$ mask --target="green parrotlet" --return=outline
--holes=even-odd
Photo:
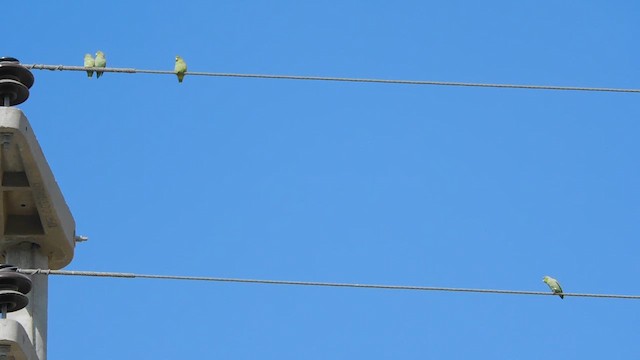
[[[96,54],[95,63],[95,67],[106,67],[106,59],[104,53],[101,51],[97,51]],[[98,79],[103,73],[102,71],[96,71],[96,75]]]
[[[544,276],[543,280],[549,287],[553,292],[554,294],[558,294],[562,300],[564,298],[563,291],[560,284],[557,280],[553,278],[548,276]]]
[[[91,54],[85,54],[84,59],[84,67],[95,67],[95,61]],[[87,71],[87,73],[88,77],[92,77],[93,73],[93,71]]]
[[[179,56],[175,56],[175,65],[174,70],[177,76],[180,83],[183,81],[185,74],[187,71],[187,65],[185,61]]]

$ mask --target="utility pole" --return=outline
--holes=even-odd
[[[4,258],[3,263],[12,265],[0,265],[0,360],[46,360],[47,332],[48,277],[44,275],[25,275],[15,272],[16,268],[60,269],[69,264],[73,257],[76,239],[74,220],[59,188],[27,118],[22,111],[12,106],[23,103],[29,97],[29,91],[35,80],[29,70],[20,65],[16,58],[0,58],[0,258]]]

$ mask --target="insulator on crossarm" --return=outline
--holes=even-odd
[[[2,318],[6,318],[6,313],[17,311],[27,306],[28,302],[28,298],[25,295],[31,291],[32,285],[31,279],[26,275],[17,272],[17,267],[0,263],[0,309]]]
[[[33,74],[26,68],[22,66],[16,58],[8,57],[0,57],[0,106],[12,106],[20,104],[27,100],[29,96],[29,90],[34,82]]]

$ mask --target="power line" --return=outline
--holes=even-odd
[[[621,88],[584,87],[512,84],[477,83],[459,82],[431,81],[360,78],[330,77],[320,76],[306,76],[262,74],[225,73],[213,72],[187,72],[186,75],[195,76],[225,77],[246,78],[275,79],[342,82],[372,83],[415,85],[433,85],[444,86],[467,87],[501,88],[520,89],[549,90],[603,92],[628,93],[640,93],[640,89]],[[120,73],[170,74],[175,76],[175,72],[163,70],[148,70],[129,68],[87,68],[80,66],[50,65],[37,64],[21,64],[28,69],[60,71],[96,71]]]
[[[158,275],[112,272],[77,271],[61,270],[38,269],[17,269],[17,272],[30,275],[34,275],[38,274],[47,275],[79,276],[94,277],[123,278],[136,278],[197,281],[218,282],[245,283],[279,285],[309,286],[328,287],[357,288],[376,289],[399,290],[422,291],[462,292],[477,293],[486,293],[520,295],[534,295],[553,296],[558,295],[548,292],[509,290],[483,289],[466,288],[438,287],[364,284],[324,282],[293,281],[283,280],[270,280],[216,277],[187,276],[167,275]],[[600,298],[633,299],[640,300],[640,295],[595,294],[579,293],[563,293],[564,296]]]

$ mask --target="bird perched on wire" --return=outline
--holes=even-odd
[[[553,292],[554,294],[558,294],[562,300],[564,298],[563,291],[560,284],[557,280],[553,278],[548,276],[544,276],[543,281],[544,282],[548,285]]]
[[[185,61],[179,56],[175,56],[175,65],[174,70],[177,75],[179,83],[183,81],[185,74],[187,71],[187,65]]]
[[[85,54],[84,59],[84,67],[94,67],[95,65],[95,61],[91,54]],[[92,77],[93,73],[93,71],[92,70],[88,70],[87,73],[88,77]]]
[[[95,63],[95,67],[102,67],[102,68],[106,67],[106,58],[103,52],[101,51],[97,51],[96,54]],[[98,79],[103,73],[102,71],[96,71],[96,75]]]

